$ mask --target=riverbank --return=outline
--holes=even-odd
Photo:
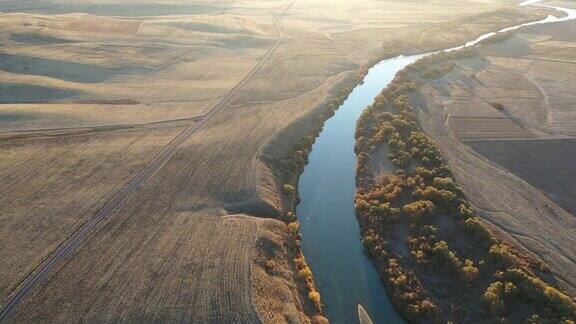
[[[416,321],[428,320],[479,321],[508,319],[514,322],[545,317],[551,320],[572,319],[576,305],[570,297],[551,285],[548,266],[538,259],[514,248],[479,218],[456,181],[437,144],[423,132],[420,123],[428,125],[425,101],[415,99],[426,83],[451,72],[455,67],[449,63],[457,59],[465,60],[474,55],[474,50],[470,49],[428,57],[404,69],[364,113],[358,125],[356,149],[358,154],[357,191],[356,201],[365,245],[385,281],[395,304],[407,318]],[[441,128],[433,128],[434,132],[442,132]],[[557,310],[550,314],[548,308]]]
[[[571,109],[576,82],[574,78],[574,35],[565,31],[574,29],[574,21],[522,29],[497,43],[481,45],[471,58],[441,61],[435,66],[452,65],[452,71],[438,78],[425,80],[413,101],[419,112],[423,127],[439,144],[452,166],[456,177],[482,217],[493,227],[505,235],[508,240],[529,253],[537,255],[547,262],[558,285],[574,294],[576,290],[574,238],[570,229],[574,227],[575,208],[572,200],[574,184],[572,147],[575,135],[574,115]],[[493,103],[499,103],[501,109],[493,109]]]
[[[346,317],[355,314],[346,314],[347,307],[339,307],[342,302],[342,298],[350,297],[348,301],[370,303],[369,309],[379,313],[376,322],[386,320],[400,321],[392,308],[377,309],[383,305],[389,304],[388,299],[380,286],[378,276],[371,265],[363,255],[363,250],[360,244],[360,237],[345,240],[341,243],[356,242],[355,252],[346,252],[350,246],[338,246],[337,242],[328,238],[329,236],[341,238],[359,230],[356,220],[352,217],[347,218],[336,218],[336,215],[349,216],[354,214],[354,209],[350,202],[353,198],[353,166],[355,162],[353,158],[353,143],[347,144],[353,133],[354,123],[362,109],[378,92],[382,85],[382,81],[374,85],[373,94],[363,94],[366,103],[362,104],[357,108],[349,107],[342,110],[351,109],[356,110],[343,113],[345,117],[338,118],[339,111],[334,121],[329,119],[316,143],[309,132],[302,132],[302,128],[294,127],[293,132],[306,137],[301,143],[295,142],[293,153],[280,160],[284,162],[279,170],[288,170],[285,183],[294,188],[300,188],[300,196],[303,200],[297,208],[297,214],[301,225],[303,249],[315,275],[319,292],[327,291],[331,293],[322,296],[324,301],[328,299],[326,311],[329,318],[333,318],[338,322],[350,322],[358,319],[353,317]],[[308,156],[312,143],[314,143],[310,160],[314,159],[314,152],[322,151],[327,144],[319,143],[326,133],[331,133],[330,129],[337,131],[341,140],[336,141],[338,148],[333,145],[328,148],[330,160],[324,161],[310,162],[306,168],[298,187],[291,182],[298,177],[303,168],[308,162]],[[318,125],[311,128],[313,136],[322,129],[323,120],[332,115],[332,110],[339,107],[333,101],[329,105],[328,109],[313,117],[311,121],[301,125]],[[361,290],[367,288],[361,288],[376,282],[375,286],[370,293],[364,292],[355,300],[354,292],[346,291],[347,296],[343,296],[343,291],[333,290],[333,283],[338,281],[350,286],[354,286]],[[355,275],[337,270],[340,266],[335,264],[340,260],[346,260],[342,262],[351,266],[342,271],[350,271],[356,267],[355,276],[365,282],[356,284],[349,278]],[[343,206],[336,202],[340,200],[338,192],[333,191],[339,187],[346,187],[345,182],[350,173],[350,192],[342,198]],[[327,280],[317,273],[322,272],[322,263],[334,273],[338,273],[340,277]],[[332,214],[341,230],[337,230],[322,218],[321,214],[326,215]],[[326,257],[326,253],[321,251],[327,251],[331,249],[340,255],[328,263],[319,260]],[[289,207],[298,200],[291,191],[289,195],[284,196],[285,206]],[[312,208],[304,199],[311,199],[328,207],[321,210]],[[342,128],[342,118],[351,121],[350,136],[346,138],[347,131]],[[348,89],[338,93],[336,102],[347,96]],[[348,150],[343,156],[352,155],[352,161],[341,157],[341,152]],[[303,187],[308,187],[306,183],[314,183],[312,191],[308,191]],[[292,221],[293,210],[288,209],[289,216],[287,220]],[[527,15],[531,17],[541,17],[542,13]],[[326,179],[335,179],[335,183],[331,185]],[[334,165],[343,164],[343,170]],[[474,37],[482,35],[475,31]],[[453,40],[447,44],[456,45]],[[326,155],[326,152],[321,152],[319,156]],[[341,302],[332,302],[336,298]],[[360,76],[366,69],[361,69]],[[509,23],[501,27],[509,27]],[[352,101],[354,101],[354,93],[352,93]],[[328,228],[331,233],[325,233]],[[313,175],[307,177],[308,172]],[[278,154],[269,154],[270,157]],[[365,81],[361,87],[366,86]],[[373,297],[366,298],[368,294]],[[288,133],[281,136],[284,138]]]

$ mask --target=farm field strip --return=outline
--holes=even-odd
[[[576,190],[576,165],[572,162],[576,161],[576,139],[572,138],[565,139],[545,139],[515,140],[509,139],[477,141],[463,141],[489,160],[495,162],[544,192],[556,201],[571,214],[576,215],[576,203],[573,198],[573,194]]]
[[[165,147],[144,170],[134,177],[129,184],[125,187],[113,198],[109,201],[89,220],[84,224],[64,243],[25,280],[17,291],[10,296],[0,313],[0,321],[5,320],[10,314],[26,296],[64,257],[70,253],[81,243],[85,236],[93,230],[99,222],[103,219],[123,201],[128,195],[146,181],[172,157],[178,148],[178,146],[191,136],[195,131],[199,129],[211,118],[216,115],[225,108],[227,103],[237,92],[266,62],[271,55],[280,44],[284,36],[279,25],[279,18],[273,15],[272,17],[277,34],[277,39],[273,46],[269,49],[259,62],[255,65],[245,77],[232,88],[228,90],[225,94],[206,115],[204,119],[185,130]],[[284,16],[285,10],[280,17]]]
[[[0,141],[47,138],[67,136],[80,136],[90,134],[96,134],[109,133],[123,131],[128,131],[166,127],[184,126],[199,122],[205,116],[199,116],[197,117],[172,120],[158,121],[145,123],[125,124],[99,125],[91,125],[79,127],[66,127],[58,128],[36,129],[22,130],[6,132],[0,132]]]
[[[114,134],[105,134],[38,139],[27,141],[0,141],[2,160],[0,164],[0,180],[4,185],[0,190],[0,203],[3,211],[0,215],[2,233],[11,233],[1,236],[2,244],[6,249],[0,262],[0,289],[3,301],[28,274],[60,245],[65,237],[71,234],[97,211],[103,203],[128,183],[131,177],[135,175],[150,162],[159,151],[176,136],[183,131],[184,126],[176,126]],[[71,214],[75,217],[61,217]]]

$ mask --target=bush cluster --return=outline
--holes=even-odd
[[[454,69],[455,65],[456,64],[450,63],[452,64],[445,64],[438,66],[429,67],[424,69],[423,74],[422,74],[424,78],[431,79],[436,79],[446,74]]]
[[[529,323],[573,323],[576,319],[576,302],[569,296],[539,279],[525,270],[517,268],[509,268],[504,271],[496,273],[496,280],[484,291],[483,300],[485,306],[490,312],[496,316],[501,316],[505,314],[507,302],[515,298],[523,301],[530,305],[533,309],[537,310],[540,314],[534,314],[525,321]]]
[[[553,323],[568,323],[568,321],[576,322],[576,302],[570,296],[556,288],[546,283],[537,277],[523,269],[515,268],[509,268],[497,275],[506,285],[511,285],[518,288],[514,292],[516,297],[526,302],[536,309],[540,311],[539,316]]]
[[[474,316],[487,316],[492,320],[505,320],[506,300],[516,298],[533,306],[539,312],[527,320],[540,319],[558,321],[575,319],[576,306],[570,297],[538,278],[531,269],[531,264],[523,259],[513,248],[501,242],[479,219],[455,180],[436,143],[424,133],[416,117],[409,96],[417,87],[417,83],[408,79],[416,73],[421,77],[427,74],[437,74],[429,68],[442,59],[464,57],[473,54],[473,49],[433,55],[402,71],[362,114],[357,125],[355,150],[357,154],[357,190],[355,201],[359,221],[362,231],[363,243],[369,255],[377,266],[395,305],[409,320],[420,321],[432,318],[441,318],[452,311],[435,303],[416,274],[404,267],[415,265],[435,274],[441,275],[457,284],[464,284],[471,287],[487,282],[485,290],[478,290],[486,306],[487,314],[473,309]],[[435,223],[441,223],[441,217],[449,217],[450,222],[456,223],[456,234],[479,248],[472,257],[466,254],[461,255],[451,248],[450,240],[440,239]],[[392,253],[386,238],[398,223],[408,223],[414,235],[409,235],[406,239],[412,261],[402,259]],[[374,176],[368,162],[376,149],[383,146],[389,151],[387,157],[396,168],[395,174],[388,174],[383,178]]]
[[[296,253],[295,262],[298,273],[298,277],[302,280],[306,287],[308,293],[308,297],[317,312],[316,316],[322,317],[323,313],[323,307],[321,299],[320,293],[317,291],[312,272],[306,261],[306,260],[300,249],[300,236],[298,233],[299,224],[298,226],[296,221],[289,224],[290,233],[291,232],[295,241]]]
[[[427,298],[423,288],[419,281],[415,275],[406,271],[400,264],[398,260],[394,258],[390,258],[387,262],[387,267],[380,270],[381,274],[388,279],[387,284],[388,289],[391,293],[392,300],[394,303],[407,319],[416,322],[425,319],[433,319],[437,317],[438,308],[431,300]]]

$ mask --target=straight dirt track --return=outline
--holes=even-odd
[[[38,285],[55,266],[75,249],[92,230],[118,206],[125,200],[127,196],[138,188],[155,174],[175,153],[180,145],[194,133],[203,127],[207,122],[220,113],[237,93],[242,86],[246,84],[267,61],[271,55],[278,47],[284,37],[279,22],[293,3],[289,3],[279,15],[271,10],[270,14],[273,20],[277,35],[277,39],[273,45],[243,79],[225,93],[223,97],[214,105],[201,121],[186,129],[166,146],[154,159],[150,164],[132,179],[128,185],[121,190],[110,200],[92,217],[75,232],[27,278],[20,286],[18,290],[9,297],[0,314],[0,322],[4,321],[33,289]]]

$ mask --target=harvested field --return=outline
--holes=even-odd
[[[199,119],[205,114],[188,117],[188,105],[183,104],[168,106],[173,108],[167,111],[165,107],[152,106],[136,104],[120,104],[104,103],[100,104],[86,103],[71,103],[67,104],[20,104],[0,105],[0,119],[2,123],[0,130],[0,136],[13,132],[17,133],[29,131],[42,131],[58,129],[65,130],[71,128],[89,128],[97,126],[110,126],[108,127],[135,125],[169,124],[171,122]],[[203,109],[208,108],[206,104]]]
[[[576,190],[576,139],[561,139],[551,140],[532,140],[476,141],[470,141],[464,142],[488,159],[500,165],[527,182],[546,193],[550,198],[576,217],[576,202],[573,197]]]
[[[142,123],[201,116],[246,74],[274,41],[274,30],[270,20],[263,18],[247,19],[236,16],[155,18],[144,21],[126,18],[114,18],[82,14],[69,14],[56,16],[17,14],[0,15],[0,24],[7,47],[4,53],[0,53],[1,99],[0,111],[25,111],[28,119],[0,125],[0,131],[40,128],[77,127],[104,124]],[[247,46],[238,54],[238,40],[236,35],[246,35],[254,40],[239,41]],[[112,114],[106,104],[111,102],[131,102],[130,107],[115,105]],[[67,41],[53,41],[46,45],[47,40],[61,39]],[[218,62],[218,69],[212,68],[212,62]],[[36,26],[42,26],[39,33]],[[57,118],[45,118],[50,115]],[[25,103],[29,105],[16,106]]]
[[[60,287],[50,284],[37,291],[29,303],[23,304],[20,320],[27,321],[150,321],[154,320],[171,321],[186,321],[208,323],[252,323],[260,321],[253,307],[251,283],[252,254],[257,244],[265,240],[266,225],[279,226],[277,221],[256,219],[240,215],[221,217],[207,214],[190,212],[176,212],[167,217],[165,213],[124,215],[103,226],[104,235],[96,235],[90,239],[91,243],[69,261],[63,264],[62,268],[50,281],[67,282],[76,288],[60,292]],[[130,230],[130,223],[138,223],[138,231]],[[75,275],[78,269],[87,275],[82,277]],[[116,252],[102,254],[102,248]],[[157,282],[156,286],[152,289],[149,282]],[[289,308],[290,296],[284,301]],[[298,312],[293,310],[295,317],[299,318]],[[140,235],[144,230],[148,235]],[[217,240],[218,248],[213,245]]]
[[[334,33],[332,37],[336,39],[347,52],[359,59],[372,53],[366,51],[366,44],[380,43],[385,45],[378,51],[385,53],[397,53],[398,51],[410,53],[417,52],[425,52],[452,47],[466,42],[489,31],[495,30],[514,25],[514,21],[530,21],[537,20],[545,14],[540,10],[521,10],[510,8],[515,6],[516,2],[501,2],[498,9],[486,14],[484,5],[490,5],[486,2],[462,3],[453,3],[449,10],[459,18],[443,21],[437,21],[432,24],[420,23],[427,19],[418,15],[410,15],[406,17],[400,17],[396,11],[384,11],[378,14],[387,18],[380,23],[370,22],[370,27],[360,28],[352,28]],[[419,10],[424,16],[426,4],[418,3]],[[474,12],[472,20],[464,11]],[[433,16],[427,15],[428,20]],[[381,2],[384,6],[388,2]],[[370,49],[377,45],[371,45]]]
[[[77,90],[43,86],[37,85],[32,85],[24,83],[11,83],[7,82],[5,83],[0,83],[0,104],[4,104],[9,103],[13,104],[24,103],[41,103],[57,101],[79,95],[82,92]]]
[[[57,321],[71,318],[75,320],[151,320],[155,319],[218,323],[223,322],[246,323],[258,322],[260,315],[265,319],[306,322],[298,300],[299,290],[294,284],[295,276],[290,252],[286,252],[286,245],[290,244],[284,224],[278,221],[236,216],[216,217],[220,212],[208,210],[211,215],[171,213],[171,218],[162,213],[156,217],[145,217],[150,224],[143,227],[142,222],[134,219],[119,222],[116,230],[93,244],[97,250],[104,244],[122,255],[115,256],[108,254],[101,260],[95,260],[102,265],[97,267],[89,266],[93,259],[91,253],[100,253],[86,248],[85,252],[64,265],[71,272],[60,270],[53,280],[78,281],[72,289],[51,303],[41,302],[23,306],[24,319]],[[155,234],[150,237],[144,237],[130,230],[130,246],[124,245],[126,226],[135,220],[139,228]],[[60,289],[47,284],[49,288],[38,291],[36,298],[46,301],[56,292],[48,289]],[[76,276],[77,266],[71,263],[78,264],[92,280]],[[273,271],[267,270],[261,260],[272,260],[276,262]],[[149,292],[150,281],[163,281],[153,293]],[[175,308],[163,306],[166,301],[179,307]],[[170,255],[170,258],[157,258],[158,254]],[[253,304],[259,307],[259,315],[255,313]],[[122,265],[116,264],[115,259],[123,259]],[[256,257],[250,254],[255,250],[260,251]],[[257,224],[267,224],[259,231]],[[101,274],[109,273],[114,268],[114,276]],[[122,296],[121,302],[111,295]],[[252,260],[258,260],[250,271]],[[126,296],[126,287],[133,293]],[[214,242],[218,241],[218,249],[214,249]],[[102,314],[101,309],[109,310],[107,314]],[[171,277],[169,283],[161,279]],[[122,246],[117,249],[112,248],[117,244]],[[173,294],[178,289],[184,293]],[[72,298],[80,294],[82,299]],[[280,254],[275,253],[276,249],[281,250]],[[132,284],[125,285],[126,280]]]
[[[2,209],[0,217],[0,238],[3,249],[0,267],[2,278],[0,288],[1,299],[4,300],[17,284],[56,248],[68,236],[145,165],[174,137],[182,131],[182,126],[162,129],[112,134],[98,134],[90,136],[69,136],[57,138],[10,141],[0,141],[0,177],[2,184],[0,202]]]
[[[142,1],[134,0],[118,2],[113,2],[97,0],[82,1],[80,0],[67,0],[64,5],[57,2],[46,0],[9,0],[1,2],[0,11],[5,12],[34,12],[56,14],[75,12],[84,12],[99,15],[145,16],[148,15],[178,15],[184,12],[190,14],[209,14],[221,12],[221,6],[215,4],[211,1],[197,1],[185,3],[174,1],[161,2],[155,1]]]
[[[396,41],[391,32],[410,39],[432,25],[441,30],[446,22],[456,26],[472,16],[479,21],[478,30],[457,30],[447,42],[468,38],[487,30],[540,16],[542,12],[510,11],[513,1],[465,1],[466,6],[449,1],[426,2],[415,17],[416,2],[386,1],[338,2],[338,14],[331,18],[325,13],[335,2],[243,1],[135,1],[68,0],[56,1],[0,1],[0,98],[0,179],[4,179],[2,187],[0,236],[11,249],[4,252],[0,275],[3,302],[21,281],[113,196],[147,168],[160,151],[169,153],[147,181],[139,182],[84,240],[24,301],[11,318],[17,321],[147,321],[162,320],[208,322],[307,322],[312,310],[296,278],[291,239],[282,221],[259,218],[280,216],[291,206],[284,206],[273,166],[261,162],[264,149],[285,156],[304,133],[298,128],[286,138],[278,137],[288,127],[302,123],[305,130],[313,117],[343,86],[352,82],[360,66],[379,57],[383,43]],[[165,149],[185,128],[190,132],[173,151]],[[487,13],[507,9],[508,21],[487,19]],[[272,259],[277,265],[272,271],[265,263]],[[361,33],[366,43],[354,43]]]
[[[440,77],[425,80],[419,96],[412,98],[420,109],[420,118],[426,131],[437,140],[450,163],[458,181],[485,221],[493,227],[501,230],[502,235],[543,259],[551,266],[555,281],[563,288],[573,293],[576,288],[576,255],[573,229],[576,224],[573,194],[576,181],[573,176],[574,157],[572,153],[576,126],[573,104],[576,85],[576,51],[572,50],[576,41],[575,22],[566,22],[522,29],[501,41],[482,45],[477,48],[476,55],[467,58],[446,60],[438,64],[454,63],[456,68]],[[501,103],[501,109],[496,109],[493,103]]]
[[[133,69],[129,68],[123,69],[114,69],[92,65],[55,60],[37,58],[26,56],[20,56],[8,54],[0,54],[0,70],[12,74],[18,74],[42,76],[71,82],[88,83],[99,83],[120,75],[127,74],[134,74],[139,75],[143,74],[147,71],[143,69]]]
[[[10,40],[16,42],[16,43],[33,44],[41,45],[58,44],[73,43],[77,41],[72,40],[64,39],[56,37],[39,35],[35,34],[27,33],[16,33],[10,35]]]

